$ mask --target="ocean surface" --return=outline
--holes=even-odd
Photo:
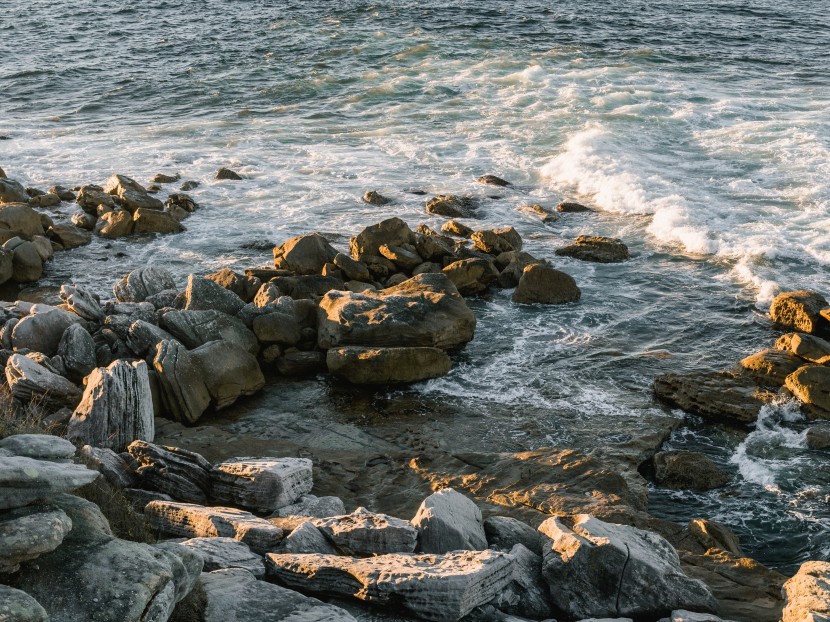
[[[483,417],[481,435],[495,451],[554,445],[591,448],[634,433],[654,415],[673,414],[652,400],[650,385],[657,373],[724,368],[776,339],[764,313],[777,291],[800,288],[830,291],[830,2],[717,1],[467,2],[235,2],[181,0],[151,3],[74,0],[5,0],[0,28],[0,167],[26,185],[101,183],[115,171],[146,181],[156,172],[177,172],[202,184],[191,194],[202,205],[183,235],[92,244],[59,256],[50,267],[45,283],[76,281],[105,292],[126,271],[152,262],[166,266],[178,275],[268,264],[271,244],[317,229],[342,246],[362,227],[392,215],[438,227],[442,221],[424,214],[424,193],[472,193],[483,198],[481,226],[514,225],[525,238],[527,250],[573,275],[584,292],[580,304],[557,307],[516,307],[505,290],[472,303],[480,320],[477,334],[447,377],[407,390],[421,398],[476,411]],[[704,515],[735,528],[747,553],[788,573],[804,560],[830,557],[830,453],[806,450],[800,414],[789,404],[769,408],[749,434],[686,417],[669,446],[704,451],[735,477],[727,489],[699,494],[651,490],[651,512],[681,522]],[[553,250],[581,233],[621,237],[634,254],[624,265],[595,265],[553,257]],[[551,207],[564,198],[578,199],[601,211],[544,224],[514,209],[529,201]],[[512,189],[485,188],[473,180],[488,172],[515,182]],[[212,175],[222,165],[246,175],[243,182],[215,182]],[[370,188],[395,199],[379,209],[359,199]]]

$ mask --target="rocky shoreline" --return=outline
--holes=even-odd
[[[111,300],[69,282],[60,289],[61,305],[19,302],[4,304],[0,342],[6,382],[18,414],[36,402],[46,425],[62,437],[15,435],[0,441],[0,579],[12,620],[82,620],[93,609],[101,620],[352,620],[365,614],[352,600],[371,605],[371,611],[429,620],[626,619],[803,621],[811,610],[816,620],[830,612],[829,565],[811,561],[791,580],[744,556],[736,537],[723,525],[701,518],[682,526],[649,516],[643,465],[652,465],[659,486],[701,490],[724,485],[723,473],[697,453],[658,451],[675,421],[622,449],[598,448],[591,454],[554,448],[518,453],[456,453],[415,440],[377,439],[363,448],[342,425],[324,445],[297,420],[278,432],[279,443],[240,444],[239,458],[226,458],[234,440],[222,428],[204,424],[233,404],[264,389],[267,373],[294,379],[325,372],[350,385],[384,386],[422,381],[448,373],[459,350],[474,337],[477,318],[464,300],[497,287],[511,290],[514,304],[569,304],[581,299],[575,279],[527,253],[515,228],[478,230],[456,219],[475,219],[477,204],[472,197],[440,195],[426,201],[425,212],[450,218],[439,231],[390,217],[355,234],[346,253],[315,232],[274,247],[272,266],[188,276],[185,285],[157,265],[134,270],[114,285]],[[748,425],[768,401],[795,396],[812,419],[830,418],[826,371],[830,347],[822,338],[830,321],[826,300],[811,291],[779,295],[771,310],[772,321],[796,331],[779,338],[776,347],[744,360],[736,372],[656,378],[655,394],[673,405],[719,421]],[[164,204],[130,177],[115,174],[105,185],[43,193],[0,178],[0,226],[7,228],[4,257],[11,281],[30,282],[42,275],[46,241],[51,251],[71,247],[71,239],[182,231],[180,221],[198,207],[188,196],[173,192]],[[113,489],[122,491],[163,542],[145,544],[116,538],[97,506],[69,493],[92,482],[99,473]],[[582,235],[555,254],[598,263],[625,261],[630,253],[620,240]],[[56,224],[39,210],[71,196],[81,208],[69,224]],[[520,207],[546,221],[589,208],[565,201],[554,212],[537,205]],[[827,429],[817,426],[811,436],[816,447],[827,447]],[[389,202],[373,191],[363,199],[374,206]],[[479,182],[500,187],[509,183],[488,174]],[[211,446],[225,442],[224,458],[213,459]],[[224,168],[216,179],[238,179]],[[158,185],[178,180],[160,175]]]

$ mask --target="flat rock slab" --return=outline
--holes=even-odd
[[[337,551],[319,529],[311,521],[305,521],[295,528],[291,532],[281,543],[278,552],[283,553],[313,553],[337,555]]]
[[[408,521],[382,514],[373,513],[364,508],[359,508],[351,514],[315,520],[314,524],[337,548],[349,555],[368,555],[394,553],[412,553],[415,549],[418,532]]]
[[[291,587],[315,593],[349,596],[380,606],[399,606],[422,619],[437,621],[457,621],[476,607],[490,601],[511,582],[513,558],[508,554],[488,550],[479,552],[457,552],[440,555],[393,554],[361,559],[327,555],[268,554],[265,559],[268,570],[281,582]]]
[[[262,519],[242,510],[224,507],[206,507],[194,504],[181,503],[157,500],[150,502],[145,508],[145,515],[153,527],[172,535],[190,538],[199,537],[227,537],[246,543],[254,552],[261,553],[274,550],[283,538],[283,530]]]
[[[50,462],[20,456],[0,457],[0,510],[24,506],[39,499],[46,499],[57,493],[73,490],[90,483],[98,477],[99,473],[82,465]]]
[[[252,552],[246,543],[234,539],[225,537],[197,537],[176,542],[189,548],[201,557],[204,563],[203,571],[208,572],[230,568],[245,569],[257,578],[262,578],[265,573],[264,561],[262,557]]]
[[[126,449],[139,466],[136,473],[146,486],[167,494],[178,500],[196,503],[205,503],[210,485],[209,475],[210,463],[200,454],[179,448],[163,446],[143,441],[135,441]]]
[[[339,497],[331,496],[318,497],[314,495],[304,495],[294,504],[283,507],[278,510],[272,515],[276,517],[303,516],[318,518],[323,518],[347,514],[343,501]]]
[[[206,599],[203,611],[199,619],[208,622],[355,622],[355,618],[341,608],[324,603],[319,600],[273,584],[256,580],[249,572],[239,569],[226,569],[202,574],[200,579],[201,587]]]
[[[75,446],[69,441],[53,435],[45,434],[19,434],[0,439],[0,449],[6,449],[14,455],[43,460],[66,460],[75,455]]]
[[[300,458],[237,458],[215,465],[210,472],[212,495],[214,501],[242,507],[261,512],[270,512],[294,503],[310,491],[313,485],[311,460]]]

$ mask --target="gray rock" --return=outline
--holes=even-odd
[[[371,512],[362,507],[356,509],[352,514],[316,519],[313,524],[339,549],[348,555],[382,555],[390,553],[412,553],[415,549],[418,533],[416,529],[406,521],[383,514]]]
[[[248,545],[240,541],[225,537],[199,537],[182,540],[176,543],[191,549],[203,559],[203,571],[208,572],[230,568],[244,569],[252,574],[257,578],[262,578],[266,572],[262,556],[252,553]]]
[[[245,305],[244,301],[234,292],[218,284],[212,280],[191,274],[188,279],[184,294],[184,310],[201,311],[213,310],[233,316],[237,314]]]
[[[607,524],[585,513],[569,519],[555,517],[547,519],[538,529],[548,540],[544,545],[543,574],[550,587],[551,600],[555,606],[575,618],[613,616],[659,617],[679,608],[707,611],[717,610],[717,602],[707,586],[698,580],[689,578],[681,569],[679,555],[666,540],[657,534],[625,525]]]
[[[70,463],[58,463],[17,456],[11,457],[0,457],[0,510],[25,506],[37,500],[48,499],[57,493],[76,489],[94,481],[100,474],[83,466]]]
[[[0,621],[5,622],[49,622],[48,614],[36,600],[23,591],[4,585],[0,584]]]
[[[60,293],[60,297],[71,311],[84,319],[97,322],[102,321],[104,315],[99,300],[89,291],[77,285],[65,285],[61,286]]]
[[[0,440],[0,448],[10,451],[12,455],[20,456],[43,460],[56,461],[65,461],[72,458],[75,454],[75,446],[68,440],[49,434],[16,434]]]
[[[145,515],[152,526],[165,533],[188,538],[199,537],[228,537],[246,543],[255,553],[263,553],[274,550],[283,538],[283,530],[274,525],[245,511],[226,507],[205,507],[200,505],[165,501],[152,501],[145,507]]]
[[[338,253],[332,260],[333,264],[339,268],[348,279],[360,281],[371,281],[371,276],[367,267],[364,263],[357,261],[342,253]]]
[[[418,530],[418,551],[425,553],[444,553],[456,550],[482,550],[487,548],[487,544],[481,512],[473,501],[451,488],[447,488],[432,494],[423,501],[411,522]]]
[[[72,523],[72,530],[64,537],[64,543],[84,543],[89,544],[107,542],[114,537],[108,521],[98,506],[90,501],[71,494],[61,493],[50,497],[49,504],[58,507],[69,517]]]
[[[147,266],[133,271],[121,279],[113,288],[114,294],[119,302],[141,302],[166,290],[176,290],[175,281],[171,273],[165,269],[153,266]]]
[[[19,354],[14,354],[9,357],[5,369],[6,379],[14,398],[24,403],[28,403],[35,399],[41,399],[45,404],[58,407],[67,405],[73,407],[77,404],[81,396],[81,392],[78,387],[65,378],[50,371],[30,358]]]
[[[355,345],[385,347],[418,346],[436,347],[447,349],[463,345],[472,339],[476,322],[475,316],[447,277],[442,274],[421,274],[399,285],[376,292],[359,293],[336,291],[328,292],[321,301],[318,329],[318,344],[325,350],[340,345]]]
[[[225,341],[213,341],[205,344],[189,352],[194,363],[202,373],[202,378],[210,394],[213,406],[218,410],[233,404],[239,397],[253,395],[265,385],[265,380],[256,358],[237,344]]]
[[[451,218],[474,218],[477,205],[477,201],[472,197],[467,196],[463,197],[455,195],[439,195],[434,197],[426,202],[426,213],[444,216]]]
[[[313,495],[304,495],[294,504],[288,505],[277,510],[273,515],[276,517],[299,516],[306,516],[316,518],[323,518],[347,514],[343,501],[339,497],[331,496],[317,497]]]
[[[85,464],[101,473],[110,484],[119,489],[130,488],[136,485],[136,477],[123,457],[111,449],[86,445],[81,448],[79,454]]]
[[[20,283],[34,282],[41,278],[43,271],[43,261],[35,245],[31,242],[18,240],[19,243],[15,243],[12,248],[8,241],[3,247],[12,250],[12,258],[13,280]]]
[[[95,342],[87,330],[80,324],[71,324],[64,332],[58,345],[57,353],[61,358],[68,375],[71,379],[79,381],[89,375],[96,366]]]
[[[131,350],[139,356],[145,356],[150,353],[155,353],[158,345],[162,341],[175,339],[171,334],[157,326],[143,320],[135,320],[129,327],[127,334],[126,341]]]
[[[506,613],[536,619],[548,618],[552,613],[552,609],[549,596],[549,589],[542,576],[542,557],[534,553],[521,544],[516,544],[510,552],[513,559],[513,574],[511,583],[490,603],[497,608]]]
[[[210,404],[210,394],[201,375],[201,370],[195,363],[189,352],[177,340],[159,342],[153,362],[153,366],[158,375],[162,402],[165,409],[176,421],[192,423],[198,420]]]
[[[69,423],[67,437],[74,442],[122,451],[134,440],[152,441],[155,433],[152,398],[146,362],[141,361],[116,360],[106,368],[96,368],[87,379],[84,394]]]
[[[259,341],[266,344],[270,344],[277,343],[283,345],[292,346],[297,344],[301,339],[301,328],[294,314],[278,312],[262,313],[254,318],[252,322],[253,331]]]
[[[809,561],[802,564],[796,574],[785,583],[782,590],[785,601],[785,605],[782,615],[781,622],[825,622],[830,619],[830,562],[820,561]]]
[[[249,572],[239,569],[225,569],[203,574],[201,578],[201,587],[205,597],[204,605],[198,619],[207,622],[355,622],[355,618],[347,612],[340,608],[276,585],[257,580]]]
[[[698,613],[679,609],[672,612],[670,617],[668,619],[669,622],[732,622],[709,613]]]
[[[42,353],[50,357],[56,355],[63,333],[73,322],[71,314],[59,309],[55,309],[23,317],[15,326],[11,335],[14,350],[26,349]]]
[[[169,495],[178,500],[196,503],[206,503],[210,486],[209,472],[212,465],[198,453],[179,448],[162,446],[142,441],[135,441],[126,449],[137,465],[136,473],[144,485]]]
[[[220,340],[235,343],[254,355],[258,352],[259,343],[254,333],[246,327],[242,320],[217,311],[169,311],[163,314],[161,320],[161,326],[188,348],[196,348],[208,342]]]
[[[487,541],[490,547],[498,550],[511,551],[516,544],[521,544],[534,553],[542,555],[542,547],[539,533],[529,525],[512,517],[492,516],[484,520],[483,526]]]
[[[27,194],[24,186],[18,182],[12,179],[2,177],[0,180],[0,204],[11,203],[27,203],[29,199],[29,195]]]
[[[266,554],[266,568],[280,582],[290,587],[314,593],[329,594],[356,598],[381,607],[392,605],[400,606],[421,619],[439,621],[457,621],[477,607],[490,601],[505,589],[512,579],[512,559],[509,554],[489,550],[480,552],[457,552],[440,555],[391,554],[361,559],[328,555],[294,554]]]
[[[830,448],[830,425],[816,425],[807,429],[805,435],[807,446],[810,449],[826,449]]]
[[[724,486],[731,480],[731,476],[720,469],[706,455],[695,452],[683,451],[658,451],[653,458],[655,473],[655,479],[659,486],[675,489],[708,490]]]
[[[52,507],[37,506],[29,508],[20,508],[0,515],[0,574],[17,572],[21,562],[34,559],[57,548],[72,528],[72,521],[62,510]]]
[[[310,460],[302,458],[235,458],[214,466],[210,473],[212,499],[217,502],[229,504],[262,512],[271,512],[296,501],[311,490],[313,484],[312,477],[312,464]]]
[[[14,273],[13,256],[13,251],[0,247],[0,284],[5,283],[12,279]]]
[[[94,215],[97,213],[97,208],[102,205],[110,209],[115,208],[115,202],[111,195],[103,191],[100,187],[88,186],[83,186],[79,191],[75,200],[82,209],[87,213]]]
[[[305,521],[291,531],[280,544],[277,552],[299,554],[306,553],[338,555],[337,551],[319,529],[314,525],[312,521]]]

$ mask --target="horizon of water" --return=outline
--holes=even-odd
[[[504,291],[472,304],[479,318],[478,333],[447,376],[414,388],[426,398],[452,401],[484,413],[494,450],[552,444],[589,448],[585,427],[612,443],[619,417],[647,417],[667,412],[651,398],[650,383],[658,373],[723,368],[772,342],[776,335],[763,317],[773,296],[781,290],[807,288],[830,293],[830,2],[777,4],[769,1],[663,2],[540,3],[459,2],[448,8],[436,2],[160,2],[149,8],[116,2],[12,2],[11,17],[0,24],[0,166],[26,185],[101,183],[115,171],[146,181],[155,172],[176,172],[202,183],[191,195],[204,207],[187,221],[185,234],[132,241],[99,241],[56,257],[44,282],[78,281],[105,293],[124,272],[146,263],[161,262],[178,275],[269,263],[264,245],[318,229],[341,247],[362,227],[392,215],[438,228],[442,220],[424,214],[424,198],[410,192],[474,194],[483,198],[481,226],[514,225],[524,238],[527,250],[572,274],[584,292],[580,304],[541,309],[516,307]],[[704,451],[736,478],[726,491],[699,494],[652,490],[652,512],[683,522],[703,514],[736,528],[748,553],[789,572],[802,560],[830,556],[827,453],[806,451],[801,420],[784,405],[769,409],[749,435],[717,428],[690,416],[669,445]],[[553,257],[554,250],[581,233],[621,237],[632,249],[632,261],[608,267]],[[552,208],[562,198],[578,199],[601,211],[591,215],[568,215],[548,226],[514,209],[532,201]],[[513,181],[511,189],[483,188],[473,180],[488,172]],[[359,198],[371,188],[395,199],[387,208],[367,206]],[[216,182],[212,175],[222,165],[244,174],[243,182]]]

